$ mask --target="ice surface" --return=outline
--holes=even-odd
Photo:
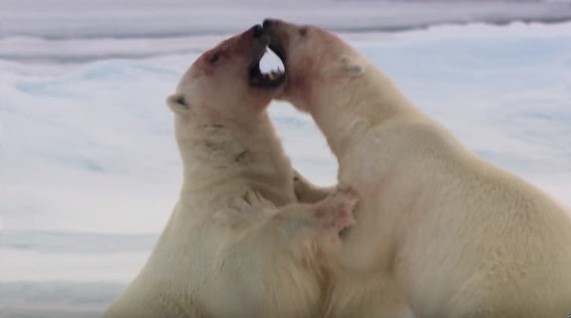
[[[349,1],[327,0],[308,1],[302,0],[243,0],[239,1],[225,0],[164,0],[160,1],[146,0],[74,0],[4,0],[2,14],[5,32],[11,36],[35,36],[53,38],[107,38],[184,36],[202,34],[230,34],[235,33],[268,17],[280,18],[296,22],[317,24],[335,31],[403,30],[447,23],[467,23],[480,21],[501,24],[517,21],[561,22],[571,18],[570,1],[537,1],[443,0],[438,1],[382,0],[355,0]]]
[[[96,317],[137,273],[145,261],[178,196],[181,179],[181,167],[173,135],[172,115],[164,103],[181,75],[201,51],[214,45],[229,33],[239,32],[279,7],[282,17],[321,24],[336,30],[388,74],[417,106],[452,130],[469,148],[495,163],[526,178],[567,205],[571,205],[571,54],[571,24],[512,23],[506,26],[471,24],[464,26],[433,26],[427,29],[392,33],[378,30],[417,28],[425,23],[524,20],[557,20],[569,14],[569,0],[547,5],[541,1],[509,2],[487,1],[480,6],[468,1],[456,1],[448,7],[439,2],[386,3],[381,1],[345,2],[324,0],[315,4],[304,4],[300,1],[270,2],[249,0],[252,11],[241,10],[229,2],[193,2],[198,10],[190,10],[186,0],[168,0],[159,9],[154,1],[65,1],[71,15],[59,11],[57,3],[34,0],[5,0],[0,11],[7,37],[0,44],[0,106],[2,127],[0,208],[4,230],[0,258],[3,317]],[[329,184],[335,181],[336,163],[310,118],[281,103],[275,103],[270,110],[288,153],[299,170],[317,183]],[[156,18],[160,12],[173,18],[167,23]],[[222,12],[209,21],[208,13]]]
[[[274,0],[270,1],[254,0],[239,1],[225,0],[200,0],[196,1],[176,0],[101,0],[97,1],[85,0],[4,0],[0,5],[0,30],[6,38],[0,43],[0,57],[4,60],[35,62],[56,61],[69,63],[112,58],[143,58],[165,54],[198,52],[208,41],[208,36],[224,37],[241,31],[267,17],[280,18],[290,21],[316,24],[336,32],[368,32],[418,29],[436,25],[482,22],[502,25],[517,21],[554,23],[571,20],[571,0],[556,1],[528,0],[524,1],[458,0],[425,1],[391,0],[355,0],[349,1],[327,0],[310,1],[298,0]]]
[[[67,282],[34,283],[25,282],[21,283],[5,283],[0,286],[0,292],[2,296],[2,303],[1,316],[7,318],[99,318],[104,310],[108,307],[110,303],[124,288],[124,284],[106,282],[77,283]]]
[[[181,180],[181,169],[172,129],[172,115],[164,105],[164,98],[172,93],[181,74],[196,57],[195,53],[181,53],[175,50],[151,58],[107,59],[82,63],[35,63],[0,60],[2,69],[3,165],[2,208],[5,226],[9,228],[125,233],[156,233],[162,229],[176,200]],[[571,126],[570,70],[571,24],[533,25],[514,24],[508,27],[477,25],[462,27],[434,27],[428,30],[396,33],[347,34],[342,35],[396,80],[400,88],[422,109],[446,125],[473,150],[503,167],[519,174],[541,186],[567,204],[571,203],[569,191],[571,152],[569,139]],[[335,181],[335,162],[309,117],[301,115],[285,104],[275,104],[271,110],[286,147],[296,166],[318,183],[326,184]],[[202,37],[196,42],[202,44],[198,51],[216,44],[218,37]]]

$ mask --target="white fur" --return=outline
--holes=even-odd
[[[327,287],[325,256],[340,248],[339,231],[351,223],[351,210],[356,201],[353,195],[339,192],[315,204],[297,203],[293,180],[294,173],[264,108],[271,98],[268,91],[252,89],[243,84],[248,56],[243,60],[221,60],[219,64],[206,66],[207,57],[198,60],[182,79],[177,93],[166,101],[175,114],[176,135],[184,166],[184,181],[179,200],[165,229],[143,270],[105,314],[105,318],[248,317],[317,317],[323,309],[323,292]],[[324,192],[308,193],[314,190],[298,181],[295,190],[299,196],[320,199],[326,196]],[[220,86],[211,85],[221,75]],[[239,78],[235,68],[244,69]],[[203,70],[210,66],[210,73]]]
[[[285,48],[290,82],[283,97],[299,108],[310,113],[325,136],[339,163],[339,183],[353,188],[362,199],[356,225],[349,232],[339,260],[341,266],[336,275],[336,286],[330,298],[330,315],[334,317],[392,317],[412,315],[405,307],[408,302],[416,317],[455,318],[567,317],[571,312],[571,220],[566,210],[547,195],[522,179],[479,158],[466,149],[450,132],[415,108],[382,73],[341,40],[315,27],[310,27],[303,38],[296,35],[297,26],[281,22],[273,22],[273,37],[289,39]],[[348,57],[362,72],[344,71]]]

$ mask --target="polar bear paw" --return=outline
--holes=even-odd
[[[312,210],[313,215],[324,232],[334,235],[332,236],[338,239],[340,234],[349,228],[354,222],[353,213],[359,201],[358,196],[352,191],[348,189],[337,189],[323,200],[315,204]]]

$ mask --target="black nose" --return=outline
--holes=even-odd
[[[258,24],[253,27],[254,37],[257,38],[258,38],[263,34],[264,30],[262,26]]]
[[[264,29],[270,28],[272,26],[273,22],[273,20],[271,19],[265,19],[262,24]]]

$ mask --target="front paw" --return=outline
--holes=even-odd
[[[355,223],[353,215],[359,201],[358,196],[352,190],[346,189],[337,189],[323,200],[315,204],[312,210],[313,215],[316,219],[322,230],[329,234],[334,239],[340,240],[340,234],[346,231],[346,230]]]

